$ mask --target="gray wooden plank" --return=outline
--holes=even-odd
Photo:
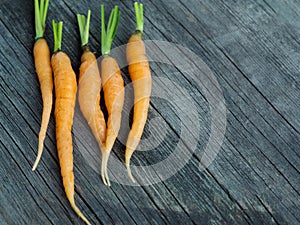
[[[286,142],[290,145],[295,143],[296,144],[297,143],[297,139],[294,140],[296,141],[292,141]],[[275,125],[278,123],[272,122],[272,126],[274,124]],[[275,140],[275,139],[271,141],[273,142],[277,141]],[[268,135],[269,132],[264,132]],[[286,137],[291,138],[287,135],[286,135]],[[298,148],[295,148],[295,152],[296,150]],[[239,81],[237,78],[236,81]],[[289,132],[288,134],[291,135]],[[248,94],[249,96],[251,95],[249,94]],[[266,116],[265,116],[263,117],[268,117]],[[260,109],[262,108],[261,106]],[[283,65],[285,65],[284,63]],[[251,93],[253,93],[252,91]],[[263,111],[262,109],[261,111]]]
[[[247,37],[242,39],[242,43],[243,47],[240,52],[235,52],[235,50],[228,46],[227,51],[232,58],[245,59],[243,60],[236,61],[238,67],[241,68],[258,90],[262,92],[276,109],[285,117],[290,118],[290,123],[299,131],[298,127],[299,125],[299,111],[294,107],[299,97],[299,90],[297,86],[297,80],[288,81],[292,77],[289,77],[290,72],[286,71],[282,65],[285,65],[290,62],[289,57],[290,52],[287,52],[287,48],[282,49],[277,47],[281,45],[282,42],[289,42],[289,39],[282,37],[278,38],[276,33],[281,32],[282,28],[281,27],[285,25],[278,26],[276,22],[270,26],[279,27],[277,30],[273,29],[271,33],[267,32],[271,22],[264,24],[258,24],[258,22],[252,21],[239,21],[243,25],[241,26],[246,27]],[[255,35],[249,35],[251,29],[255,31]],[[243,24],[253,24],[249,28]],[[257,47],[254,48],[252,43],[256,43]],[[256,30],[252,27],[258,27],[260,28]],[[264,70],[261,69],[264,64]],[[264,85],[268,82],[268,86]],[[245,57],[246,53],[248,57]],[[250,69],[249,65],[252,65]]]
[[[297,31],[288,26],[262,26],[266,30],[249,38],[244,36],[252,32],[257,23],[266,18],[274,24],[278,25],[278,21],[273,18],[273,13],[283,9],[297,12],[297,2],[293,2],[294,7],[288,6],[285,1],[266,4],[259,2],[246,9],[244,4],[239,0],[237,5],[224,8],[221,3],[201,1],[201,9],[188,5],[188,9],[179,3],[168,1],[157,4],[169,12],[160,11],[153,5],[156,1],[145,4],[146,18],[145,38],[170,40],[187,46],[203,57],[216,74],[224,92],[229,110],[229,128],[223,148],[214,164],[202,174],[198,174],[198,152],[188,165],[176,175],[165,182],[148,187],[126,187],[116,184],[110,190],[99,188],[100,183],[99,175],[85,164],[79,149],[84,146],[96,146],[91,137],[76,137],[74,141],[75,149],[75,170],[76,179],[84,182],[77,185],[77,193],[80,197],[80,205],[89,211],[93,221],[104,223],[121,223],[120,217],[125,216],[125,221],[145,224],[150,223],[200,222],[205,223],[234,223],[238,224],[251,223],[281,224],[297,222],[298,191],[299,155],[298,149],[299,141],[299,134],[297,130],[297,109],[292,105],[297,99],[297,52],[293,50],[298,47],[297,38],[293,37]],[[20,4],[12,8],[11,4],[1,8],[2,16],[2,40],[14,37],[10,45],[6,46],[4,41],[0,41],[5,57],[1,65],[7,69],[4,74],[6,82],[2,84],[12,98],[13,103],[4,103],[14,115],[21,114],[23,123],[30,125],[25,131],[25,142],[29,143],[30,156],[24,156],[29,167],[35,156],[36,140],[29,140],[33,136],[37,136],[42,106],[41,100],[36,98],[39,94],[38,82],[35,76],[31,56],[32,40],[23,38],[26,32],[21,29],[33,31],[33,8],[31,4],[24,6]],[[153,99],[149,117],[158,117],[165,121],[169,130],[168,141],[155,150],[155,154],[148,152],[137,152],[133,159],[133,164],[150,165],[161,160],[157,155],[168,157],[173,146],[172,141],[176,142],[179,128],[178,119],[170,107],[163,107],[163,102]],[[64,44],[72,40],[72,45],[64,45],[65,50],[70,54],[75,70],[78,70],[80,53],[78,49],[79,38],[73,13],[89,6],[96,9],[99,5],[93,1],[74,3],[67,1],[50,5],[51,12],[60,11],[65,12],[61,18],[66,21],[64,31]],[[59,181],[55,148],[53,117],[50,124],[49,139],[46,144],[46,159],[41,162],[41,169],[44,175],[55,168],[56,173],[50,172],[50,177],[58,183],[59,197],[64,198]],[[123,19],[114,46],[126,43],[131,31],[128,27],[134,27],[132,1],[120,3]],[[262,48],[257,54],[265,55],[270,51],[270,61],[256,60],[256,55],[251,51],[255,65],[239,63],[239,52],[232,49],[231,42],[238,42],[238,49],[247,57],[245,45]],[[209,120],[205,99],[199,92],[193,89],[184,75],[175,71],[174,80],[179,80],[181,84],[194,92],[193,99],[197,101],[199,109],[198,113]],[[261,76],[262,82],[258,84],[249,74],[256,74],[263,62],[269,63],[272,67],[262,67],[278,75],[271,81]],[[93,22],[91,44],[99,52],[99,27],[97,22]],[[158,74],[169,78],[174,71],[168,67],[151,64],[152,69]],[[281,86],[295,85],[276,99],[272,93],[274,87],[280,86],[277,95],[282,94]],[[15,26],[9,26],[9,20],[20,16],[31,18]],[[78,127],[83,128],[86,135],[89,131],[84,119],[80,116],[75,118]],[[115,147],[116,156],[122,161],[123,152],[117,152],[125,147],[119,141]],[[203,144],[208,130],[205,126],[201,131]],[[273,50],[282,38],[284,45],[278,49]],[[119,1],[105,2],[107,9]],[[282,104],[286,100],[291,106],[286,110]],[[51,47],[51,29],[47,29],[49,41]],[[92,21],[100,21],[98,16],[93,13]],[[173,21],[169,16],[173,11],[177,21]],[[270,81],[272,88],[265,89],[265,84]],[[14,68],[13,63],[17,60],[22,64]],[[284,30],[292,30],[285,36],[281,37]],[[278,77],[279,73],[286,73],[287,77]],[[67,204],[65,211],[73,215]],[[233,35],[223,36],[232,31],[237,30]],[[23,77],[16,77],[10,74],[22,74]],[[197,31],[197,35],[193,34],[192,26]],[[18,131],[24,126],[14,126]],[[18,123],[15,117],[10,123]],[[53,190],[48,185],[44,190]],[[116,207],[121,212],[113,212]],[[279,20],[283,21],[283,13]],[[149,135],[146,128],[145,136]],[[179,10],[182,15],[176,15]],[[242,37],[245,42],[239,42]],[[270,43],[265,48],[264,43]],[[194,184],[188,184],[192,179]],[[183,194],[187,189],[189,194]],[[247,24],[253,20],[254,24]],[[13,110],[20,110],[17,114]],[[55,14],[49,13],[52,18]],[[295,39],[289,42],[290,37]],[[18,82],[26,84],[21,86]],[[290,53],[291,57],[285,57]],[[246,10],[245,15],[241,13]]]

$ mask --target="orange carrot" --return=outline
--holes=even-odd
[[[148,61],[146,54],[144,43],[142,38],[143,32],[143,5],[136,2],[134,4],[136,15],[136,30],[129,40],[126,51],[126,55],[129,66],[129,71],[130,77],[132,81],[134,90],[134,110],[133,121],[131,129],[129,133],[126,145],[125,158],[125,162],[128,172],[129,176],[134,183],[135,181],[131,173],[130,164],[130,159],[138,144],[142,135],[147,118],[148,110],[150,101],[151,89],[152,84],[151,77],[150,69]]]
[[[105,171],[105,177],[109,186],[110,184],[107,172],[107,164],[109,156],[119,132],[121,123],[121,118],[124,101],[124,83],[120,71],[118,64],[115,59],[108,55],[103,58],[101,64],[102,72],[101,72],[104,85],[103,84],[104,97],[106,106],[108,113],[107,128],[107,132],[105,146],[105,152],[103,156],[103,167]]]
[[[103,85],[104,96],[106,107],[108,112],[107,131],[104,154],[102,156],[102,167],[105,171],[105,178],[109,186],[110,185],[109,178],[108,180],[107,165],[108,159],[114,143],[118,135],[119,130],[120,130],[122,110],[124,102],[124,84],[117,61],[109,55],[112,42],[116,33],[119,19],[120,15],[119,11],[118,6],[115,6],[111,13],[108,24],[109,24],[107,30],[105,30],[104,10],[104,6],[101,4],[102,28],[102,43],[101,49],[103,57],[101,64],[101,73]]]
[[[89,222],[76,205],[74,197],[74,184],[73,161],[73,155],[72,136],[71,131],[73,122],[74,110],[76,98],[77,83],[76,82],[76,76],[72,68],[70,60],[66,53],[61,51],[62,31],[63,22],[56,23],[52,20],[54,35],[54,54],[52,55],[51,62],[54,74],[55,96],[56,96],[55,103],[56,138],[58,155],[61,170],[61,174],[66,195],[72,207],[77,214],[86,224],[90,224]]]
[[[35,0],[35,12],[36,40],[34,46],[34,61],[37,75],[39,80],[42,97],[43,103],[43,107],[42,120],[39,134],[38,149],[38,153],[32,169],[34,171],[38,164],[42,155],[45,137],[51,113],[53,101],[53,87],[52,70],[50,60],[50,53],[48,45],[44,37],[45,24],[46,16],[48,8],[49,0],[47,0],[45,5],[43,0],[39,4],[39,0]]]
[[[77,16],[79,27],[81,39],[81,45],[83,52],[81,59],[80,73],[79,82],[78,95],[78,99],[81,111],[88,123],[97,141],[103,156],[104,154],[104,147],[106,135],[106,125],[103,113],[100,107],[100,96],[101,84],[100,73],[98,67],[97,61],[95,55],[90,51],[88,43],[90,16],[91,13],[90,10],[88,11],[87,20],[84,15],[77,14]],[[103,182],[107,185],[104,173],[105,171],[102,164],[101,174]]]

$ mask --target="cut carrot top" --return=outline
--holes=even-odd
[[[139,31],[143,33],[144,20],[143,13],[143,4],[141,3],[135,2],[134,5],[136,17],[136,31]]]
[[[43,38],[45,29],[46,18],[49,4],[49,0],[36,0],[34,1],[35,17],[35,26],[36,34],[35,39]]]
[[[120,12],[119,11],[118,6],[115,6],[111,12],[108,23],[107,28],[106,30],[105,26],[105,22],[104,5],[101,5],[101,49],[102,55],[108,55],[110,52],[111,46],[117,30],[120,16]]]
[[[82,47],[86,45],[88,45],[89,33],[90,18],[91,14],[91,10],[88,10],[87,17],[83,16],[85,15],[77,14],[77,19],[79,27],[80,34],[81,40],[81,45]]]
[[[54,39],[54,53],[55,53],[61,50],[62,36],[62,34],[63,22],[61,21],[57,23],[56,24],[55,20],[52,20],[53,31]]]

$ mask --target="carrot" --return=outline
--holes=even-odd
[[[95,55],[91,52],[88,45],[89,29],[91,11],[88,10],[87,18],[83,15],[77,14],[78,23],[80,32],[81,40],[81,45],[83,52],[81,59],[80,73],[79,80],[78,99],[81,111],[88,123],[98,143],[98,144],[103,156],[104,154],[104,147],[106,135],[106,125],[103,113],[100,107],[100,100],[101,80],[97,62]],[[100,170],[103,182],[107,185],[107,183],[104,174],[104,168]]]
[[[72,136],[71,132],[73,121],[75,103],[77,86],[76,81],[76,76],[72,68],[70,60],[66,53],[61,51],[62,31],[63,22],[56,23],[52,21],[54,37],[54,54],[52,55],[51,62],[54,74],[55,96],[55,107],[56,137],[57,148],[59,161],[61,170],[61,174],[66,195],[72,207],[77,214],[86,224],[90,224],[86,218],[75,204],[74,193],[74,184],[73,161],[73,157]]]
[[[145,46],[142,38],[143,34],[143,5],[136,2],[134,4],[136,16],[136,30],[130,38],[127,45],[126,51],[126,55],[129,66],[129,71],[130,77],[133,83],[134,93],[134,108],[133,121],[131,129],[129,133],[126,145],[125,158],[125,163],[127,168],[128,174],[132,181],[135,182],[131,172],[130,165],[130,159],[138,144],[142,135],[147,118],[148,110],[150,102],[151,87],[152,85],[150,69],[147,57],[146,56]]]
[[[45,137],[51,113],[53,101],[53,87],[52,70],[50,60],[50,51],[47,42],[44,38],[44,34],[46,18],[49,2],[49,0],[43,1],[34,0],[35,16],[35,20],[36,34],[34,48],[33,50],[34,54],[34,61],[37,75],[39,80],[42,97],[43,103],[43,107],[42,118],[38,141],[38,151],[37,156],[32,168],[33,172],[35,170],[39,162],[42,155]]]
[[[108,113],[107,128],[107,132],[104,153],[102,157],[102,167],[105,171],[105,178],[109,186],[110,184],[107,171],[107,164],[109,156],[119,132],[121,123],[121,118],[122,110],[124,102],[124,82],[121,75],[119,66],[117,62],[114,58],[110,56],[111,45],[117,31],[120,14],[118,7],[119,6],[115,6],[110,15],[107,28],[106,30],[105,28],[104,7],[105,6],[101,5],[101,24],[102,30],[101,35],[102,39],[101,44],[101,49],[103,57],[101,64],[101,73],[103,85],[103,89],[105,102]]]

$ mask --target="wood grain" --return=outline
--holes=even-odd
[[[189,132],[184,144],[183,154],[193,154],[188,163],[172,177],[152,185],[144,186],[128,186],[113,182],[111,188],[104,187],[98,172],[91,168],[81,150],[87,148],[97,152],[97,145],[77,105],[74,120],[74,161],[77,204],[94,224],[300,224],[300,190],[300,141],[299,76],[300,12],[299,1],[275,0],[244,1],[188,0],[172,1],[144,0],[145,26],[145,40],[169,41],[188,48],[201,58],[209,67],[218,81],[225,99],[227,111],[227,127],[224,141],[221,149],[213,163],[203,172],[199,172],[199,164],[209,136],[211,119],[209,104],[202,90],[190,80],[188,74],[174,66],[151,61],[151,70],[154,77],[171,80],[190,93],[190,100],[195,104],[197,116],[201,125],[198,133]],[[0,123],[1,131],[0,146],[2,150],[0,162],[0,224],[82,224],[70,207],[65,197],[60,176],[55,143],[55,127],[53,114],[50,121],[43,156],[36,172],[30,171],[37,149],[37,138],[41,119],[42,105],[38,81],[34,67],[32,55],[34,32],[34,15],[33,4],[23,4],[19,0],[1,5],[0,32]],[[180,113],[165,100],[153,97],[149,111],[149,118],[143,138],[153,135],[161,142],[153,151],[136,151],[131,164],[142,166],[135,173],[151,174],[155,177],[161,177],[160,172],[147,167],[169,157],[173,152],[181,137],[186,124],[181,124]],[[74,70],[78,72],[81,53],[76,14],[92,9],[90,44],[91,49],[100,57],[100,7],[98,1],[91,0],[65,1],[50,1],[46,32],[46,37],[51,49],[53,44],[50,20],[64,20],[62,49],[70,56]],[[113,47],[126,44],[135,26],[132,1],[115,1],[104,1],[107,17],[112,6],[118,3],[121,13],[120,23]],[[124,163],[124,144],[119,139],[115,144],[112,157]],[[127,68],[123,68],[122,73],[125,83],[130,84]],[[188,142],[198,139],[197,149],[194,153]],[[183,112],[188,109],[188,103],[177,104]],[[114,168],[109,168],[112,181],[118,177],[114,172]],[[168,90],[166,83],[157,83],[157,88]],[[170,58],[158,47],[157,55]],[[166,165],[166,170],[175,170],[175,165]],[[154,119],[161,123],[156,126],[150,126]],[[201,69],[199,65],[191,64],[191,68]],[[172,88],[166,93],[172,98]],[[128,99],[133,93],[127,92]]]

